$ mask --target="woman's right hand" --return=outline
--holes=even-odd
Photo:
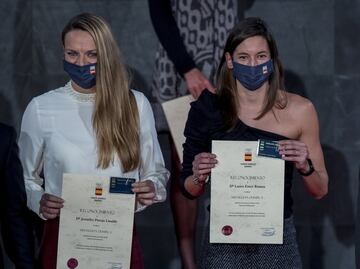
[[[40,201],[40,214],[46,219],[53,219],[59,216],[60,214],[60,210],[63,206],[64,200],[61,198],[51,194],[45,193],[44,193]]]
[[[214,168],[217,162],[215,154],[203,152],[196,155],[192,164],[192,169],[194,178],[197,178],[197,181],[201,184],[205,184],[206,181],[211,172],[211,169]]]

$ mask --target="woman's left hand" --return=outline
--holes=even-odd
[[[144,205],[150,205],[154,203],[154,200],[156,196],[154,183],[150,180],[147,180],[138,182],[132,184],[132,190],[136,195],[136,197],[137,201]]]
[[[287,161],[293,161],[295,164],[296,169],[300,170],[301,171],[308,171],[309,168],[307,160],[309,157],[309,153],[306,144],[300,141],[294,140],[282,140],[278,142],[279,144],[279,154],[283,157],[281,158]]]

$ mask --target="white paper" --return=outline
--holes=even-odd
[[[59,235],[57,265],[57,269],[72,268],[81,268],[90,269],[94,268],[115,269],[130,269],[130,264],[135,198],[135,194],[109,193],[109,188],[110,178],[106,176],[64,174],[63,180],[62,197],[65,201],[64,206],[61,210],[59,230]]]
[[[181,97],[162,103],[162,105],[170,130],[173,139],[176,147],[177,152],[181,162],[182,162],[183,152],[182,146],[185,141],[184,132],[185,126],[190,108],[190,103],[195,100],[190,94],[185,96]]]
[[[218,163],[211,173],[211,194],[210,217],[210,243],[238,243],[261,244],[283,244],[283,215],[284,193],[284,160],[280,159],[256,156],[257,145],[258,141],[212,141],[212,152],[217,155]]]

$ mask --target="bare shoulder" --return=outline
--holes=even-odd
[[[314,137],[314,134],[318,133],[319,126],[317,113],[315,108],[312,102],[308,99],[296,94],[290,93],[286,93],[287,99],[287,104],[286,109],[291,117],[294,123],[296,123],[297,128],[298,132],[298,136],[300,140],[305,139],[304,136],[310,135],[310,137]]]
[[[287,102],[287,109],[292,115],[298,119],[303,119],[303,118],[307,119],[309,117],[317,117],[315,108],[312,102],[308,99],[296,94],[292,93],[286,92]]]

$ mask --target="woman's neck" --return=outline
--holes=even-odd
[[[267,91],[268,91],[269,85],[267,82],[263,84],[260,88],[254,91],[252,91],[248,90],[241,85],[237,80],[237,83],[238,99],[240,107],[245,108],[253,109],[257,109],[261,110],[263,106]]]

